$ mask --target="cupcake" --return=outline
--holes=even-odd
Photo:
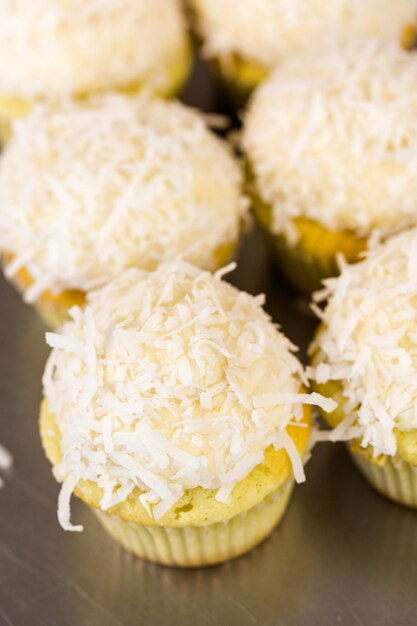
[[[255,214],[272,241],[280,266],[296,288],[308,292],[319,287],[322,279],[338,273],[337,258],[340,252],[350,262],[356,261],[371,239],[384,238],[417,223],[417,187],[415,173],[417,166],[417,62],[415,56],[396,45],[367,42],[352,42],[343,48],[327,47],[307,57],[301,55],[282,64],[279,71],[255,93],[246,117],[242,140],[247,162],[247,177]]]
[[[356,464],[372,485],[385,496],[408,506],[417,508],[417,228],[398,234],[370,251],[360,263],[344,266],[340,276],[326,281],[324,291],[318,294],[316,300],[329,300],[323,312],[319,311],[321,324],[310,350],[313,364],[310,373],[318,390],[335,398],[339,408],[324,417],[334,429],[329,436],[331,440],[345,440]]]
[[[417,12],[414,0],[316,0],[246,0],[240,3],[233,0],[189,0],[196,22],[196,29],[203,42],[203,54],[209,59],[214,60],[224,78],[239,92],[247,93],[265,79],[271,70],[289,58],[299,53],[310,51],[316,42],[332,39],[338,42],[352,38],[377,38],[389,40],[402,40],[405,45],[413,45],[415,32],[413,26],[416,22]]]
[[[0,40],[2,44],[0,59],[0,130],[3,137],[8,134],[11,120],[28,112],[34,102],[55,99],[70,95],[81,98],[93,93],[115,90],[134,92],[146,85],[148,89],[161,95],[168,95],[177,91],[187,77],[191,62],[190,47],[179,0],[108,0],[104,2],[89,0],[0,0]]]
[[[139,557],[167,565],[191,567],[221,562],[248,551],[268,536],[284,514],[295,481],[304,481],[303,465],[309,446],[311,426],[309,403],[333,410],[334,402],[303,391],[304,374],[291,345],[262,310],[263,296],[252,297],[221,280],[225,270],[212,274],[185,262],[169,260],[152,272],[130,268],[104,287],[90,293],[85,309],[74,307],[59,334],[47,333],[47,343],[53,348],[43,376],[44,394],[40,422],[43,447],[53,466],[54,477],[62,484],[58,505],[58,517],[63,529],[77,531],[82,529],[70,521],[70,499],[72,492],[91,507],[111,537]]]
[[[104,284],[130,266],[153,270],[161,261],[180,256],[205,269],[217,269],[228,261],[235,248],[247,203],[241,191],[242,179],[241,171],[228,146],[211,132],[199,114],[179,103],[149,98],[105,95],[95,97],[86,102],[68,101],[57,109],[38,104],[29,115],[15,123],[15,131],[3,154],[0,169],[0,253],[3,257],[6,275],[23,293],[25,302],[34,303],[49,326],[55,327],[60,324],[71,306],[83,304],[86,291]]]

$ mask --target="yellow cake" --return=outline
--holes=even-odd
[[[290,246],[284,234],[274,232],[273,210],[271,206],[262,201],[254,186],[253,176],[248,177],[247,191],[251,201],[252,209],[258,223],[267,234],[273,252],[279,266],[292,285],[302,292],[307,293],[320,288],[323,278],[337,274],[339,270],[338,265],[338,255],[341,251],[346,261],[355,262],[366,248],[366,238],[357,236],[354,232],[348,230],[342,231],[328,229],[318,221],[301,217],[294,218],[292,225],[295,235],[295,241]]]
[[[70,95],[82,98],[97,92],[114,91],[135,92],[144,87],[158,95],[172,95],[179,90],[189,73],[192,57],[190,44],[179,0],[110,0],[100,4],[91,0],[41,0],[36,2],[0,0],[0,39],[2,43],[2,53],[0,61],[0,137],[4,140],[9,134],[12,120],[26,114],[34,102],[54,100]]]
[[[240,3],[233,0],[188,0],[194,19],[197,33],[201,39],[203,55],[216,63],[223,77],[240,93],[247,94],[264,80],[270,72],[294,55],[312,50],[317,44],[327,40],[335,41],[337,45],[346,40],[377,38],[383,40],[396,40],[412,47],[417,19],[414,0],[366,0],[308,0],[246,0]]]
[[[333,429],[329,436],[332,441],[347,440],[349,450],[355,463],[376,489],[393,500],[417,509],[417,353],[416,349],[417,325],[417,229],[414,228],[394,237],[367,253],[365,260],[354,265],[345,265],[339,278],[327,281],[325,290],[318,298],[328,299],[327,305],[323,312],[319,312],[322,322],[310,349],[312,361],[311,375],[319,392],[334,398],[338,405],[334,411],[323,416]]]
[[[108,95],[95,97],[84,102],[69,101],[57,108],[38,104],[29,115],[16,123],[16,131],[4,151],[0,176],[0,252],[4,260],[6,276],[16,284],[27,302],[35,304],[48,324],[56,327],[72,304],[80,304],[89,288],[104,284],[130,265],[152,270],[161,261],[180,256],[206,269],[214,270],[226,264],[233,255],[247,210],[247,202],[242,192],[242,176],[240,168],[227,144],[210,131],[201,115],[179,103],[154,98]]]
[[[304,375],[288,341],[276,328],[261,307],[262,300],[241,292],[222,280],[222,272],[214,275],[182,261],[164,263],[154,272],[128,269],[105,287],[90,293],[84,310],[74,308],[59,334],[47,333],[47,341],[53,349],[43,376],[44,390],[40,424],[43,445],[61,489],[57,516],[65,530],[82,530],[70,522],[69,503],[72,491],[91,507],[112,537],[137,556],[168,565],[191,567],[216,563],[246,552],[268,536],[285,512],[294,481],[304,481],[303,465],[309,448],[311,421],[309,403],[333,410],[335,404],[316,394],[302,392]]]
[[[369,242],[377,237],[384,238],[417,223],[417,191],[414,174],[417,163],[417,102],[415,95],[417,68],[414,55],[394,44],[354,41],[342,47],[326,46],[308,56],[299,55],[282,64],[277,72],[255,92],[245,118],[242,142],[247,161],[247,179],[255,213],[260,223],[271,237],[282,269],[295,286],[304,291],[318,289],[322,279],[338,272],[337,257],[340,252],[349,261],[356,261]]]

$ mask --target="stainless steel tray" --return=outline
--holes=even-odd
[[[168,569],[140,562],[119,548],[102,530],[85,506],[74,500],[72,517],[85,525],[85,533],[73,534],[62,532],[55,517],[58,489],[39,443],[37,419],[41,392],[41,376],[47,352],[43,337],[44,328],[31,309],[24,306],[12,287],[0,279],[0,440],[14,455],[13,471],[2,475],[6,484],[0,491],[0,626],[160,626],[164,625],[245,626],[356,626],[415,626],[417,622],[417,513],[395,505],[376,494],[359,475],[340,445],[322,444],[316,448],[307,468],[307,483],[297,487],[284,520],[269,540],[246,556],[221,566],[193,571]],[[269,266],[267,252],[261,235],[255,231],[243,242],[237,271],[230,278],[236,285],[252,293],[266,292],[268,311],[303,352],[316,325],[305,304],[295,298]],[[201,67],[186,92],[187,101],[210,110],[219,105],[218,94]]]

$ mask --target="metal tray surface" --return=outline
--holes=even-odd
[[[57,486],[39,443],[37,418],[41,394],[41,375],[48,352],[43,337],[45,330],[34,312],[24,304],[11,286],[0,278],[0,441],[14,454],[13,470],[2,474],[6,484],[0,491],[0,626],[131,626],[194,625],[215,626],[356,626],[415,626],[417,622],[417,513],[387,501],[374,492],[353,467],[342,445],[324,444],[317,446],[307,467],[307,482],[296,488],[286,516],[271,538],[247,555],[223,565],[191,571],[164,568],[139,561],[114,544],[82,503],[73,500],[73,519],[85,525],[85,532],[76,535],[62,531],[56,519]],[[301,347],[301,357],[316,325],[305,304],[293,295],[269,265],[267,251],[262,236],[256,231],[246,237],[241,249],[238,268],[230,277],[231,282],[252,293],[266,292],[266,308],[293,341]],[[214,86],[200,66],[185,93],[187,101],[210,111],[222,106]]]

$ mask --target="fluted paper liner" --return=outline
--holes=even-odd
[[[146,526],[125,521],[104,511],[92,509],[103,526],[113,539],[135,555],[146,560],[169,566],[188,567],[196,567],[216,564],[243,554],[262,542],[272,531],[284,515],[292,490],[293,482],[283,486],[256,506],[227,520],[203,526],[174,527]]]
[[[352,458],[357,467],[370,483],[378,492],[396,502],[410,507],[417,508],[417,468],[411,465],[402,459],[385,456],[383,464],[377,464],[369,460],[359,453],[353,451],[348,448]]]

